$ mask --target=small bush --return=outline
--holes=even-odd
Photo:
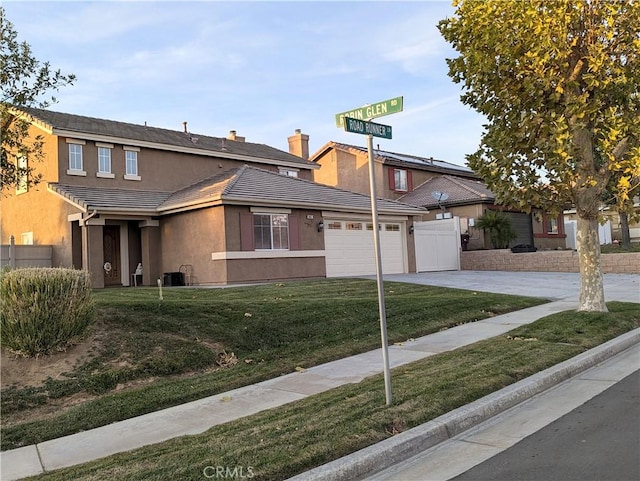
[[[0,278],[0,343],[13,351],[26,356],[34,356],[64,349],[76,338],[82,335],[94,321],[94,303],[89,274],[85,271],[59,268],[24,268],[9,271],[2,274]]]

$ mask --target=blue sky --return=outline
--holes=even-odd
[[[381,149],[439,159],[463,165],[466,155],[477,149],[484,119],[459,101],[461,90],[447,75],[446,59],[456,54],[435,29],[438,21],[454,13],[450,1],[263,2],[221,1],[174,2],[156,1],[132,2],[41,2],[5,0],[2,5],[20,40],[30,44],[36,58],[77,77],[75,85],[60,90],[52,110],[179,130],[185,120],[192,133],[224,137],[233,129],[246,140],[288,150],[287,138],[298,128],[310,136],[311,154],[330,140],[365,146],[365,136],[345,132],[335,126],[334,114],[360,106],[400,96],[404,96],[404,111],[374,121],[393,126],[393,140],[373,138]]]

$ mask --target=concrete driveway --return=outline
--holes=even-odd
[[[384,280],[403,282],[489,292],[547,298],[554,300],[565,300],[578,301],[580,289],[580,275],[576,273],[538,272],[473,271],[445,271],[437,272],[384,275]],[[604,274],[604,280],[606,301],[640,302],[640,274]]]

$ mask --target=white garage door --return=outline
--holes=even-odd
[[[333,220],[324,218],[324,227],[326,266],[327,277],[370,275],[376,275],[374,242],[373,238],[372,223],[360,220]],[[406,251],[403,238],[405,222],[389,222],[379,221],[382,265],[383,274],[406,273]]]

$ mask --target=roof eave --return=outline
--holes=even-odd
[[[82,212],[85,213],[89,212],[90,207],[83,203],[78,199],[67,196],[51,187],[51,185],[47,185],[47,191],[59,197],[66,202],[77,208]]]
[[[366,213],[371,213],[370,207],[351,207],[340,204],[335,204],[309,201],[311,202],[299,201],[293,202],[289,200],[276,200],[260,198],[244,197],[222,196],[222,204],[269,206],[279,206],[293,208],[307,208],[321,210],[330,210],[343,212]],[[390,209],[378,206],[378,212],[384,214],[421,215],[427,211],[419,207],[407,208]]]
[[[185,202],[178,204],[166,207],[160,207],[157,209],[157,213],[163,215],[167,215],[172,214],[203,208],[204,208],[222,205],[222,201],[218,198],[215,199],[203,201]]]

